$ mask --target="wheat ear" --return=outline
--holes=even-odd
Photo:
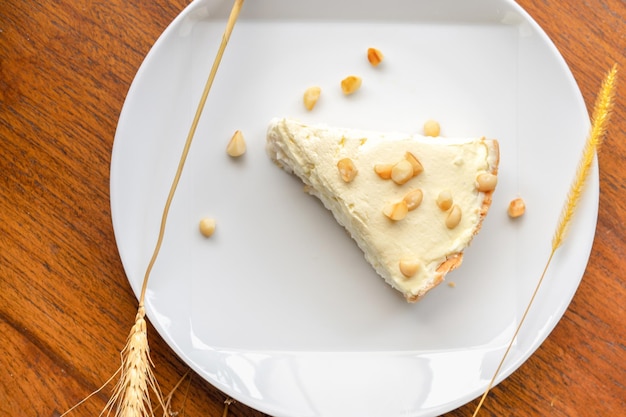
[[[595,103],[592,118],[592,125],[580,159],[574,179],[571,185],[553,237],[551,251],[542,273],[515,331],[500,362],[479,402],[473,414],[476,417],[493,385],[529,312],[539,290],[556,251],[562,244],[578,203],[583,191],[594,157],[599,150],[607,129],[613,106],[617,80],[617,65],[614,65],[608,73],[602,84],[600,91]]]
[[[611,115],[614,99],[617,80],[617,65],[614,65],[607,75],[602,85],[600,92],[596,100],[592,117],[592,127],[576,172],[574,180],[571,185],[566,202],[562,210],[557,228],[552,241],[552,247],[553,251],[560,247],[565,237],[576,207],[579,201],[591,167],[594,159],[601,146]]]
[[[133,417],[154,416],[149,393],[153,393],[162,407],[166,409],[161,392],[153,372],[153,363],[150,357],[147,336],[147,327],[145,319],[145,309],[140,306],[125,346],[121,353],[120,377],[115,387],[112,395],[101,415],[106,412],[108,417],[113,409],[115,417]]]

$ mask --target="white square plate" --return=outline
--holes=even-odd
[[[453,409],[483,393],[501,357],[547,261],[553,232],[590,125],[582,97],[562,57],[536,23],[513,0],[317,1],[258,0],[245,3],[206,105],[168,218],[165,240],[149,282],[146,305],[149,318],[166,341],[197,372],[225,393],[252,407],[275,416],[387,416],[434,416]],[[446,278],[457,286],[441,285],[417,304],[409,304],[378,277],[352,241],[319,202],[302,191],[302,184],[273,165],[265,153],[265,133],[268,121],[276,115],[352,128],[419,132],[426,118],[441,121],[444,136],[485,136],[499,139],[501,150],[499,183],[489,215],[465,256],[463,265]],[[202,91],[223,32],[231,2],[199,0],[187,7],[159,38],[138,72],[121,113],[113,151],[111,173],[112,216],[119,250],[131,285],[138,292],[156,241],[163,207]],[[599,188],[595,167],[571,228],[572,238],[557,252],[543,286],[497,381],[509,375],[535,351],[563,315],[582,277],[594,238]],[[226,144],[236,129],[243,131],[249,151],[238,161],[225,154]],[[301,93],[312,84],[322,86],[322,98],[313,112],[304,110]],[[345,98],[339,88],[340,80],[350,74],[361,75],[364,84],[357,94]],[[505,215],[508,202],[519,195],[527,203],[527,215],[513,222]],[[216,234],[207,240],[198,233],[198,221],[207,215],[218,220]],[[371,45],[385,53],[383,64],[373,69],[364,55]]]

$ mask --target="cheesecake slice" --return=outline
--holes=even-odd
[[[499,150],[497,141],[483,138],[456,139],[440,137],[435,138],[403,133],[387,133],[305,124],[289,119],[273,119],[268,128],[266,149],[271,159],[282,169],[299,177],[309,193],[319,198],[336,219],[349,233],[364,253],[366,259],[386,282],[404,295],[409,302],[415,302],[444,280],[445,274],[461,265],[464,250],[478,232],[490,206],[497,181]]]

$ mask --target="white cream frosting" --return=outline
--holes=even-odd
[[[438,274],[436,270],[449,257],[460,253],[468,246],[480,225],[485,194],[476,190],[475,179],[480,172],[496,172],[499,158],[497,144],[483,138],[466,139],[432,138],[414,134],[373,132],[316,125],[306,125],[290,119],[275,119],[270,122],[267,135],[267,151],[272,160],[288,172],[293,172],[308,186],[307,191],[320,199],[333,214],[338,222],[345,227],[363,251],[367,260],[388,283],[409,298],[423,295],[425,287],[431,287]],[[407,151],[415,155],[424,167],[423,172],[402,185],[380,178],[373,169],[376,164],[392,164],[402,159]],[[394,222],[382,213],[386,204],[400,201],[410,189],[421,188],[424,200],[417,209],[410,211],[404,219]],[[445,225],[446,213],[436,205],[438,193],[449,189],[455,202],[462,210],[461,223],[450,230]],[[351,183],[344,182],[338,172],[337,163],[341,158],[350,158],[359,172]],[[407,278],[399,270],[400,259],[419,259],[421,266],[416,275]]]

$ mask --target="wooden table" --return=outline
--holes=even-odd
[[[186,0],[107,0],[2,0],[0,7],[0,415],[56,416],[99,387],[119,365],[119,350],[123,347],[138,305],[118,258],[111,222],[109,202],[109,165],[115,128],[128,88],[143,58],[166,25],[188,4]],[[600,159],[601,190],[599,220],[595,242],[585,277],[567,313],[547,340],[520,369],[491,392],[481,415],[508,416],[618,416],[626,411],[626,249],[625,244],[626,193],[623,179],[626,175],[626,75],[624,71],[616,109]],[[518,1],[550,35],[571,68],[589,108],[592,104],[605,72],[616,62],[626,71],[626,3],[622,0],[522,0]],[[172,409],[190,416],[222,416],[226,396],[193,374],[173,396]],[[149,326],[149,339],[158,380],[167,393],[189,369]],[[99,393],[72,415],[96,416],[107,401],[107,393]],[[263,415],[235,402],[228,411],[234,416],[259,416]],[[470,416],[476,405],[475,401],[447,415]]]

